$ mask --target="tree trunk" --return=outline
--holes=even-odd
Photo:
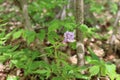
[[[115,54],[117,50],[120,51],[120,27],[119,23],[120,17],[120,2],[118,5],[118,11],[116,17],[116,19],[113,25],[114,29],[113,27],[113,33],[110,39],[110,42],[109,42],[111,46],[109,46],[113,48],[111,49],[114,49]]]
[[[84,64],[84,53],[85,53],[84,49],[83,40],[83,36],[82,31],[81,33],[79,26],[80,28],[80,25],[84,23],[84,4],[83,0],[76,0],[75,3],[75,10],[76,14],[75,15],[77,27],[76,29],[76,33],[77,47],[77,63],[79,66],[83,66]]]
[[[22,10],[23,22],[25,29],[33,31],[31,30],[33,30],[32,27],[31,23],[28,12],[28,3],[27,5],[28,1],[26,0],[22,0],[20,1],[21,3]]]
[[[13,0],[16,2],[20,4],[19,6],[18,4],[19,7],[22,11],[23,20],[24,28],[27,30],[34,31],[34,29],[33,29],[31,24],[30,17],[28,16],[30,16],[28,12],[28,0],[19,0],[21,1],[17,0]],[[41,43],[37,37],[35,41],[36,42],[36,46],[39,48],[39,52],[44,54],[45,52],[43,48],[42,49],[43,46],[42,41]],[[44,56],[42,57],[44,61],[48,62],[47,56]],[[29,47],[29,46],[28,45],[28,47]]]

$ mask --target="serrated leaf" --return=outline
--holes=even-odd
[[[11,52],[16,50],[19,46],[20,45],[15,45],[14,47],[10,49]]]
[[[52,44],[54,44],[56,40],[60,39],[59,38],[58,34],[53,31],[51,32],[49,32],[48,35],[48,41]]]
[[[93,76],[98,74],[100,70],[100,66],[92,66],[89,71],[92,77]]]
[[[88,29],[87,25],[82,24],[81,26],[80,24],[80,29],[83,33],[84,32],[88,31],[89,27]]]
[[[109,65],[111,64],[106,64],[107,73],[111,80],[114,80],[116,76],[116,66],[113,64]]]
[[[38,37],[40,41],[43,41],[45,37],[45,33],[46,35],[45,30],[40,30],[40,33],[37,34],[37,38]]]
[[[41,63],[40,61],[33,61],[35,62],[31,62],[33,63],[29,66],[30,70],[34,70],[40,67]]]
[[[48,32],[54,31],[59,28],[59,21],[57,20],[53,20],[50,24],[50,26],[48,28]]]
[[[116,76],[115,75],[117,74],[111,75],[113,74],[108,74],[108,75],[110,78],[110,80],[115,80]]]
[[[66,22],[62,25],[68,30],[73,30],[75,28],[75,24],[73,23]]]
[[[29,44],[35,40],[36,34],[34,31],[25,30],[23,36],[24,40],[25,38],[28,44]]]
[[[23,29],[22,29],[18,31],[13,34],[13,40],[16,39],[17,39],[22,35],[23,31]]]
[[[116,73],[116,66],[113,64],[106,64],[107,71],[110,73],[114,73],[112,74]]]

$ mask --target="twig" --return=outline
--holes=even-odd
[[[76,21],[77,26],[78,25],[76,29],[76,33],[77,47],[77,62],[78,66],[83,66],[84,64],[84,53],[85,55],[84,48],[83,39],[83,35],[79,28],[79,24],[83,24],[84,22],[84,5],[83,0],[77,0],[75,1],[75,5],[76,15],[75,13]]]

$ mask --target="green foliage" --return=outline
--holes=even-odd
[[[27,75],[31,73],[33,72],[31,71],[33,71],[38,68],[39,68],[39,63],[33,60],[36,59],[39,55],[40,54],[36,51],[31,51],[28,49],[24,49],[20,51],[15,51],[14,54],[16,55],[12,55],[11,62],[11,66],[15,65],[17,68],[23,68],[25,71],[25,73],[23,74]],[[35,55],[32,55],[33,54]],[[36,64],[38,65],[35,65]]]
[[[107,40],[108,39],[110,35],[109,34],[101,35],[96,32],[99,31],[97,28],[93,27],[92,28],[87,26],[88,25],[83,24],[81,25],[80,25],[79,29],[80,29],[85,39],[87,36],[87,38],[91,38],[92,37],[96,38],[100,40]],[[110,30],[112,29],[107,29]]]
[[[62,26],[60,24],[62,23],[58,20],[54,20],[50,22],[50,26],[48,28],[48,32],[54,31],[60,28]]]
[[[84,37],[96,37],[97,35],[96,30],[98,29],[94,28],[89,28],[87,25],[83,24],[82,25],[81,24],[79,28],[83,34]]]
[[[45,38],[46,34],[45,30],[40,30],[39,34],[38,32],[37,34],[37,38],[41,41],[43,41]]]
[[[95,66],[97,65],[93,66],[92,66],[89,71],[90,72],[90,76],[93,76],[98,74],[100,70],[99,66]]]
[[[3,45],[5,42],[5,38],[4,40],[5,34],[5,30],[2,30],[1,34],[0,35],[0,45]]]
[[[73,42],[68,45],[74,50],[76,49],[76,42]]]
[[[91,57],[86,57],[86,59],[89,63],[90,64],[94,65],[92,66],[91,66],[89,70],[90,74],[90,76],[96,76],[94,75],[103,76],[107,76],[107,74],[110,78],[112,80],[119,78],[119,74],[116,73],[116,66],[113,64],[108,62],[104,62],[103,60],[98,59],[98,58],[93,51],[89,48],[88,48],[91,55]]]
[[[54,9],[56,8],[61,9],[63,6],[64,5],[67,3],[67,0],[63,0],[65,1],[61,0],[60,1],[54,0],[45,0],[43,1],[37,0],[33,2],[29,5],[29,12],[33,17],[34,20],[38,23],[44,23],[42,22],[47,23],[45,21],[47,20],[45,19],[49,17],[53,19],[56,13],[55,13]]]
[[[8,75],[6,80],[19,80],[18,77],[10,75]]]
[[[90,9],[84,9],[88,11],[84,13],[86,13],[85,16],[86,14],[85,18],[85,22],[89,24],[88,25],[92,27],[95,26],[96,23],[99,24],[95,21],[97,21],[101,24],[103,24],[106,19],[107,16],[102,14],[107,14],[105,13],[110,14],[109,17],[111,14],[115,15],[116,14],[118,10],[118,5],[117,7],[118,3],[117,5],[118,1],[114,0],[106,0],[102,1],[94,0],[86,0],[84,1],[86,5],[85,6],[87,5],[89,8]],[[112,22],[111,21],[110,18],[108,21]]]
[[[90,10],[90,11],[98,13],[102,12],[104,10],[104,6],[98,3],[94,0],[95,1],[91,1],[90,5],[91,3]]]
[[[48,36],[48,40],[51,44],[55,44],[55,42],[56,42],[60,39],[57,33],[53,31],[52,31],[47,34]]]
[[[118,7],[116,3],[111,1],[109,3],[111,13],[116,14],[118,10]]]
[[[37,35],[34,31],[32,31],[20,29],[20,30],[14,32],[13,36],[13,40],[17,39],[21,37],[23,37],[26,41],[28,45],[35,40],[35,39]],[[39,34],[39,33],[38,32],[38,34]],[[40,35],[40,37],[41,37],[41,36]]]
[[[4,45],[7,40],[10,39],[10,38],[15,31],[16,30],[14,30],[7,34],[5,33],[5,29],[0,29],[1,33],[0,34],[0,45]]]
[[[4,0],[0,0],[0,4],[4,2]]]
[[[18,31],[16,31],[13,35],[13,39],[17,39],[20,38],[23,32],[23,29],[22,29]]]
[[[28,44],[29,44],[35,40],[36,34],[34,31],[24,30],[23,36],[24,40],[25,38]]]
[[[66,30],[73,31],[76,27],[76,23],[75,25],[74,19],[70,19],[72,18],[69,19],[74,21],[71,21],[67,20],[63,21],[63,25]]]
[[[87,68],[82,69],[81,67],[77,67],[73,65],[67,63],[69,62],[66,62],[67,56],[67,55],[58,50],[60,48],[58,47],[64,46],[64,45],[58,42],[57,44],[55,40],[55,43],[51,43],[54,44],[48,48],[48,54],[45,54],[52,58],[56,60],[54,62],[54,60],[49,63],[46,62],[42,60],[36,60],[43,57],[44,55],[38,51],[37,50],[33,50],[35,51],[26,48],[18,50],[17,50],[19,47],[19,45],[13,47],[11,46],[1,46],[0,49],[1,54],[0,57],[0,61],[4,62],[5,61],[9,59],[11,63],[10,62],[10,67],[14,67],[14,66],[18,68],[22,68],[24,71],[24,75],[26,76],[31,74],[35,74],[40,75],[40,79],[50,79],[48,78],[52,77],[52,80],[59,79],[72,79],[76,78],[85,79],[87,80],[88,78],[88,76],[87,75],[83,75],[82,76],[81,71],[87,69]],[[13,35],[13,39],[18,39],[18,38],[22,37],[26,39],[28,39],[29,38],[27,34],[29,33],[29,31],[25,32],[26,30],[21,29],[21,30],[16,31],[16,30],[12,33]],[[16,76],[14,77],[8,76],[7,80],[13,79],[18,80]],[[31,34],[36,34],[37,36],[37,33],[33,33],[33,32],[29,34],[33,35]],[[18,37],[15,35],[19,35],[19,37]],[[76,45],[72,44],[70,44],[74,46]],[[52,51],[49,50],[54,50]],[[16,34],[13,34],[15,33],[16,33]],[[53,34],[55,34],[54,32]],[[43,32],[44,34],[44,31]],[[53,55],[50,55],[51,54]]]
[[[97,77],[104,76],[109,76],[111,80],[115,80],[113,79],[119,80],[120,76],[120,75],[116,73],[116,66],[113,64],[106,62],[98,58],[93,51],[89,48],[88,49],[90,53],[90,56],[86,56],[86,60],[90,66],[79,66],[73,65],[68,63],[68,54],[65,53],[61,51],[61,47],[66,47],[66,44],[62,44],[63,38],[64,37],[59,34],[63,33],[62,34],[66,31],[75,31],[77,25],[76,25],[75,21],[74,16],[69,16],[67,15],[63,20],[59,20],[61,19],[55,17],[62,9],[68,2],[68,0],[32,0],[32,2],[29,2],[28,7],[29,15],[32,15],[33,23],[31,24],[36,26],[37,23],[41,27],[39,31],[37,32],[18,28],[18,27],[12,30],[7,32],[8,31],[2,27],[7,26],[7,23],[3,23],[1,20],[0,22],[2,22],[0,25],[0,62],[4,62],[7,60],[11,61],[10,62],[10,68],[14,67],[25,70],[24,71],[24,76],[34,75],[38,76],[40,80],[65,80],[80,79],[89,80],[93,76],[99,76]],[[79,28],[83,34],[83,36],[89,38],[93,37],[101,39],[106,39],[107,35],[103,37],[98,35],[96,32],[97,28],[89,28],[87,25],[83,24],[79,26]],[[89,4],[91,5],[90,10],[91,12],[100,13],[105,9],[103,5],[99,4],[94,0],[85,0],[92,3]],[[9,21],[10,18],[15,18],[15,20],[22,20],[22,19],[18,17],[14,17],[16,13],[12,12],[8,15],[0,13],[1,16],[0,19],[4,21],[4,20]],[[113,3],[113,7],[111,4],[111,11],[114,15],[117,10],[117,7],[115,3]],[[14,76],[8,75],[6,80],[19,80],[17,76]],[[76,50],[76,42],[72,42],[74,43],[68,43],[68,47],[73,48],[71,49]],[[16,40],[20,40],[22,39],[27,42],[24,44],[20,44],[20,43],[16,45],[14,43]],[[41,45],[43,46],[39,45],[36,45],[36,40],[39,39]],[[25,47],[21,48],[20,46],[26,44],[30,47]],[[87,74],[81,74],[82,71],[86,71],[89,70]],[[0,11],[4,11],[5,7],[0,7]],[[43,52],[39,50],[39,46],[43,49]],[[9,41],[9,42],[13,41],[13,43],[13,44],[6,43]],[[71,11],[70,10],[66,10],[66,14]],[[48,43],[47,47],[45,41],[46,39],[49,44]],[[47,61],[43,59],[45,57],[49,60]],[[34,50],[31,45],[35,46]],[[16,8],[14,5],[12,8]],[[3,0],[0,1],[1,3]],[[61,33],[58,32],[60,31]],[[35,47],[37,46],[38,48]]]

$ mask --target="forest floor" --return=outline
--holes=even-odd
[[[119,74],[120,72],[120,52],[119,50],[115,50],[114,48],[109,45],[109,40],[110,36],[108,38],[104,37],[108,34],[109,35],[112,35],[112,30],[108,30],[109,27],[112,26],[111,22],[109,22],[110,19],[114,17],[114,16],[110,14],[107,11],[103,14],[105,15],[99,15],[95,16],[99,19],[99,17],[106,17],[106,19],[104,23],[97,25],[99,24],[95,24],[99,27],[100,31],[99,29],[98,33],[101,37],[102,35],[102,39],[97,39],[93,37],[94,38],[86,38],[84,39],[84,43],[86,51],[85,51],[87,56],[88,54],[89,56],[89,52],[87,51],[87,47],[90,46],[97,56],[101,59],[107,62],[109,61],[113,63],[117,66],[117,70],[116,70]],[[0,80],[5,80],[5,79],[8,74],[13,75],[12,77],[16,76],[17,75],[21,76],[23,75],[23,71],[19,69],[15,68],[12,69],[8,66],[10,65],[9,60],[5,62],[3,66],[2,62],[0,65]],[[5,32],[10,32],[12,30],[17,27],[21,27],[22,23],[13,18],[9,20],[8,20],[6,28],[8,30]],[[4,12],[1,12],[7,15],[9,13],[17,13],[17,15],[16,16],[20,14],[18,10],[16,9],[11,8],[12,4],[7,2],[5,4],[4,2],[1,6],[5,8]],[[75,53],[71,53],[73,56],[70,57],[70,60],[72,64],[75,64],[77,60]],[[9,42],[9,41],[7,42],[13,45],[22,41],[22,39],[18,39],[17,41]],[[25,44],[21,46],[26,46],[26,44]],[[23,79],[21,78],[21,80],[25,80]],[[109,79],[105,79],[103,80],[107,80]]]

